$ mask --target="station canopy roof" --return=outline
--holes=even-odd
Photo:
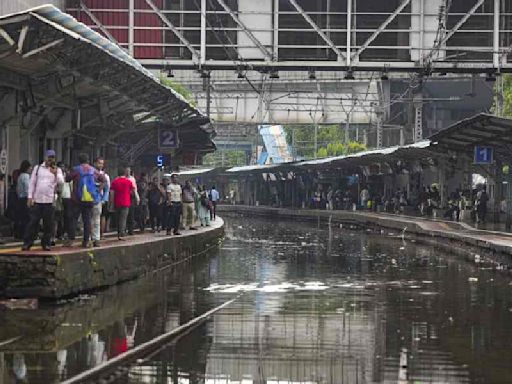
[[[494,148],[497,155],[509,160],[512,156],[512,119],[504,118],[482,113],[460,121],[438,132],[428,139],[409,145],[368,150],[353,154],[277,164],[240,166],[225,170],[229,174],[277,172],[288,171],[295,171],[311,169],[337,169],[369,165],[373,163],[406,160],[425,161],[431,165],[431,160],[449,156],[459,153],[470,155],[474,152],[475,146],[489,146]]]
[[[456,152],[473,153],[475,146],[486,146],[493,147],[498,155],[505,159],[509,159],[512,155],[512,119],[504,118],[489,114],[482,113],[460,121],[440,131],[432,136],[430,140],[438,146],[440,150],[447,150]]]
[[[417,160],[432,156],[432,142],[429,140],[424,140],[416,143],[404,146],[398,146],[364,151],[352,154],[323,158],[312,160],[300,161],[276,164],[242,166],[230,168],[225,171],[228,173],[257,173],[287,171],[297,171],[318,168],[322,169],[331,168],[340,168],[365,165],[381,161],[399,160],[402,159]]]
[[[118,130],[143,128],[144,124],[157,120],[167,126],[183,131],[181,137],[187,136],[198,141],[196,144],[214,148],[211,138],[214,134],[209,118],[173,90],[165,86],[150,72],[118,46],[54,6],[45,5],[21,12],[0,17],[0,86],[28,92],[32,104],[51,108],[84,109],[84,116],[88,107],[99,106],[103,116],[96,118],[98,130],[118,128]],[[103,124],[106,118],[109,124]]]

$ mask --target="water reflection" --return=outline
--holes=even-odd
[[[454,383],[490,383],[509,382],[512,372],[509,348],[512,337],[512,303],[509,279],[485,268],[485,264],[463,261],[432,248],[401,241],[400,234],[355,232],[337,227],[319,227],[319,223],[275,222],[232,217],[227,220],[227,239],[220,251],[178,271],[163,273],[113,288],[89,297],[56,306],[45,305],[36,310],[0,311],[0,376],[1,382],[54,383],[107,360],[216,306],[242,292],[243,296],[233,304],[213,316],[211,320],[183,336],[143,364],[133,368],[121,382],[138,383]],[[4,346],[1,342],[18,335],[23,337]]]

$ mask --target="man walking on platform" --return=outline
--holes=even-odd
[[[94,248],[100,246],[100,240],[102,232],[102,219],[105,223],[106,219],[107,206],[109,199],[110,179],[104,170],[104,159],[101,157],[97,157],[94,164],[97,170],[105,179],[105,183],[96,183],[97,188],[100,196],[99,202],[94,204],[92,212],[92,239]]]
[[[131,203],[131,196],[135,189],[134,185],[130,179],[130,167],[121,168],[118,173],[118,177],[113,180],[110,187],[110,197],[114,204],[116,213],[117,223],[118,239],[123,240],[126,235],[127,218]]]
[[[66,177],[66,181],[73,181],[72,203],[73,215],[69,230],[69,239],[64,245],[69,247],[76,236],[76,232],[77,222],[80,215],[82,216],[83,226],[83,236],[82,247],[88,247],[92,228],[91,221],[93,206],[101,202],[101,197],[97,186],[106,183],[106,177],[89,164],[89,156],[83,152],[78,159],[80,164],[74,167],[72,171]]]
[[[220,199],[220,195],[218,191],[217,191],[215,186],[216,185],[212,186],[210,193],[210,199],[212,203],[212,208],[210,212],[210,218],[211,220],[215,220],[216,218],[216,210],[217,204]]]
[[[54,225],[54,208],[53,204],[55,199],[56,187],[64,183],[64,178],[62,172],[56,165],[56,155],[54,150],[47,150],[45,154],[45,161],[41,164],[35,167],[31,174],[27,200],[27,205],[30,210],[30,219],[25,231],[22,250],[29,250],[33,244],[35,237],[37,233],[40,220],[43,219],[43,236],[41,242],[42,248],[47,251],[51,250],[50,246]]]
[[[171,235],[173,230],[175,235],[182,235],[179,231],[180,223],[180,218],[182,211],[182,186],[178,183],[176,174],[171,174],[171,181],[166,190],[168,201],[167,201],[169,209],[168,219],[167,226],[167,235]]]

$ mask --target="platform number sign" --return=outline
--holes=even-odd
[[[491,147],[479,146],[475,146],[474,153],[474,163],[477,164],[492,164],[493,160],[493,148]]]
[[[167,149],[174,149],[178,147],[178,138],[177,133],[175,130],[165,129],[160,129],[159,132],[159,148],[164,150]]]
[[[156,160],[156,164],[158,168],[160,168],[164,166],[164,156],[162,155],[157,155]]]

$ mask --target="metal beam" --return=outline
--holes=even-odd
[[[353,60],[359,57],[362,52],[368,48],[368,47],[377,37],[395,18],[410,2],[412,0],[403,0],[401,4],[395,10],[379,27],[363,44],[358,50],[358,51],[351,56],[352,61]]]
[[[231,9],[227,5],[223,0],[216,0],[221,6],[231,17],[235,22],[243,31],[249,38],[260,50],[268,61],[272,60],[272,55],[261,43],[245,25]]]
[[[464,15],[450,31],[446,33],[446,34],[438,44],[438,48],[443,46],[460,28],[476,11],[485,1],[486,0],[477,0],[476,4]],[[433,54],[436,49],[436,47],[434,47],[434,49],[430,51],[428,57],[431,58]]]
[[[347,22],[346,43],[346,62],[349,67],[351,65],[351,61],[352,31],[352,1],[354,0],[347,0]]]
[[[152,0],[145,0],[146,2],[159,17],[165,25],[171,29],[171,30],[178,38],[187,48],[191,52],[193,57],[196,61],[200,61],[200,55],[187,39],[183,35],[169,20],[160,10],[153,2]]]
[[[22,27],[18,40],[16,52],[19,54],[21,54],[23,50],[23,46],[29,29],[29,25],[27,24],[26,24]]]
[[[135,22],[134,21],[135,17],[134,12],[135,14],[135,0],[129,0],[128,5],[129,9],[128,10],[128,47],[129,53],[133,58],[134,56],[134,26]]]
[[[62,39],[59,39],[32,50],[22,55],[23,58],[27,58],[42,52],[51,48],[64,42],[65,38],[60,38]]]
[[[108,30],[100,21],[90,10],[85,4],[82,0],[80,2],[80,7],[89,17],[93,22],[107,38],[111,41],[116,44],[118,44],[118,42]]]
[[[278,55],[279,47],[279,0],[274,0],[273,3],[273,51],[274,61],[278,61],[279,59],[279,53]]]
[[[206,0],[201,0],[201,20],[200,41],[200,56],[201,64],[204,64],[206,60],[206,16],[207,18],[206,11],[207,11]]]
[[[500,14],[501,0],[494,0],[494,18],[493,23],[494,21],[493,38],[493,64],[495,68],[500,68]]]
[[[0,35],[8,44],[12,46],[15,45],[15,42],[9,34],[2,28],[0,28]]]
[[[311,18],[302,8],[297,2],[296,0],[288,0],[292,5],[302,16],[318,34],[329,46],[336,54],[339,62],[345,58],[344,54],[336,46],[333,42],[318,26]]]

